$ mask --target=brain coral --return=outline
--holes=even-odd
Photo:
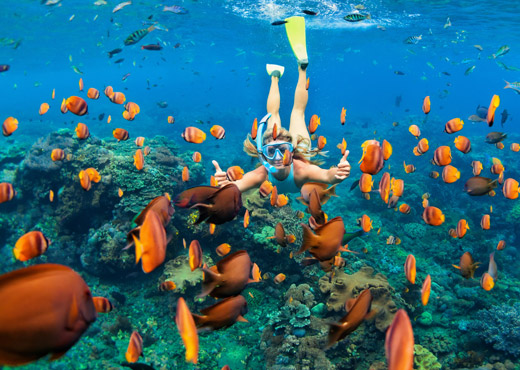
[[[319,286],[322,293],[329,293],[329,297],[327,301],[327,307],[329,311],[334,311],[338,312],[344,310],[345,302],[352,298],[356,298],[362,290],[369,288],[373,297],[372,308],[376,310],[375,324],[377,329],[384,332],[390,324],[397,310],[397,306],[392,299],[392,293],[394,289],[390,286],[385,276],[379,273],[374,275],[374,270],[370,267],[366,266],[350,276],[339,269],[330,283],[328,274],[319,279]]]

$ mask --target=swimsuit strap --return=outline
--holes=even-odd
[[[270,172],[268,172],[268,178],[272,185],[277,187],[278,194],[295,193],[299,193],[300,191],[299,187],[295,184],[294,177],[294,168],[292,163],[290,172],[288,176],[285,180],[279,180]]]

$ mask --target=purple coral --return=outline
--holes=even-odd
[[[493,348],[510,354],[516,356],[520,356],[520,302],[517,302],[511,306],[504,304],[485,310],[480,310],[477,315],[479,319],[471,322],[467,327],[488,343],[493,344]]]

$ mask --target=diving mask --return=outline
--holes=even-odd
[[[291,154],[293,151],[293,147],[292,143],[286,142],[279,142],[277,143],[271,143],[267,144],[262,147],[262,153],[267,159],[272,160],[278,155],[279,158],[283,158],[283,154],[288,150]]]

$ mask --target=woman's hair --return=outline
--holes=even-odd
[[[310,150],[311,146],[310,140],[299,135],[298,134],[297,142],[293,154],[293,159],[301,160],[301,161],[318,165],[324,162],[312,158],[319,153],[315,150]],[[249,133],[247,137],[244,141],[244,150],[250,157],[259,157],[261,154],[257,150],[256,141],[252,139],[251,135]],[[293,143],[293,138],[291,134],[288,130],[281,128],[278,132],[276,140],[279,140]],[[273,141],[272,134],[273,130],[272,128],[265,131],[263,135],[262,145],[265,145]]]

